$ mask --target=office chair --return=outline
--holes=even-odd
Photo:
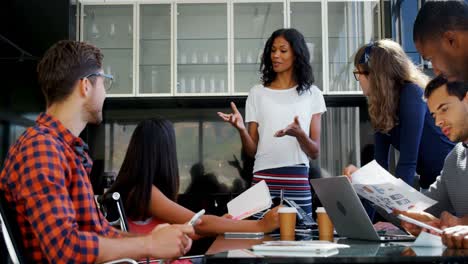
[[[19,226],[16,220],[16,212],[10,209],[6,201],[3,190],[0,190],[0,223],[4,241],[6,245],[9,256],[10,256],[9,261],[14,264],[27,263],[24,256],[20,253],[25,251],[24,250],[21,238]]]
[[[100,205],[100,208],[104,215],[111,225],[116,226],[120,226],[121,231],[125,232],[129,232],[127,218],[124,209],[122,200],[119,192],[112,192],[114,193],[105,194],[98,198],[98,201]]]
[[[31,263],[33,262],[29,260],[21,253],[25,251],[24,250],[20,231],[19,226],[16,220],[16,211],[12,210],[8,205],[4,195],[4,191],[0,190],[0,223],[4,241],[6,245],[9,256],[9,263],[16,264]],[[138,262],[132,259],[128,258],[124,258],[116,260],[105,262],[105,264],[110,264],[125,263],[138,264]]]

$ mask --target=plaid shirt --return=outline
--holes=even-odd
[[[29,128],[10,149],[5,161],[4,168],[0,175],[0,189],[4,190],[6,198],[11,207],[16,209],[18,222],[26,251],[25,256],[36,263],[94,263],[98,254],[98,235],[108,237],[118,237],[119,233],[111,226],[97,209],[94,198],[94,194],[88,176],[92,166],[92,162],[87,152],[87,146],[81,138],[75,136],[56,119],[48,114],[42,113],[36,121],[36,126]]]

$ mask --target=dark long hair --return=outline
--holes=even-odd
[[[107,192],[108,194],[116,191],[120,193],[123,201],[125,210],[128,216],[133,219],[145,219],[149,217],[149,206],[151,198],[151,193],[152,185],[154,185],[165,195],[170,199],[176,201],[179,184],[179,176],[177,162],[175,135],[173,126],[170,121],[160,118],[155,118],[140,122],[133,133],[122,165],[115,182]]]
[[[270,85],[276,78],[277,74],[273,69],[271,57],[271,52],[274,40],[278,37],[282,36],[287,40],[293,51],[294,56],[293,69],[293,77],[297,84],[297,91],[300,95],[301,93],[308,90],[315,80],[310,62],[310,54],[303,35],[295,29],[291,28],[288,29],[279,29],[274,32],[267,41],[264,48],[260,69],[262,75],[261,79],[264,86]]]

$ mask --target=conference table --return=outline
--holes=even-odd
[[[278,240],[278,236],[267,235],[260,239],[227,239],[220,234],[206,252],[204,257],[202,263],[409,263],[413,262],[418,263],[468,263],[468,250],[463,250],[449,249],[441,247],[411,247],[412,242],[389,242],[385,243],[346,239],[335,238],[336,243],[349,245],[349,248],[339,248],[335,254],[327,256],[309,256],[303,257],[295,256],[293,252],[287,255],[291,256],[265,256],[258,254],[250,248],[254,245],[260,244],[264,241]],[[318,239],[314,236],[306,237],[302,236],[295,239],[301,240]]]

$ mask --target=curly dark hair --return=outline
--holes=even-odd
[[[265,44],[260,67],[260,71],[262,75],[261,79],[264,86],[270,85],[275,79],[277,75],[273,68],[271,57],[271,52],[274,40],[278,37],[282,36],[287,40],[293,51],[295,57],[293,65],[293,77],[297,84],[297,91],[300,95],[305,91],[309,90],[311,86],[315,81],[311,65],[310,64],[310,54],[303,35],[298,30],[291,28],[286,29],[279,29],[272,33],[272,34]]]

